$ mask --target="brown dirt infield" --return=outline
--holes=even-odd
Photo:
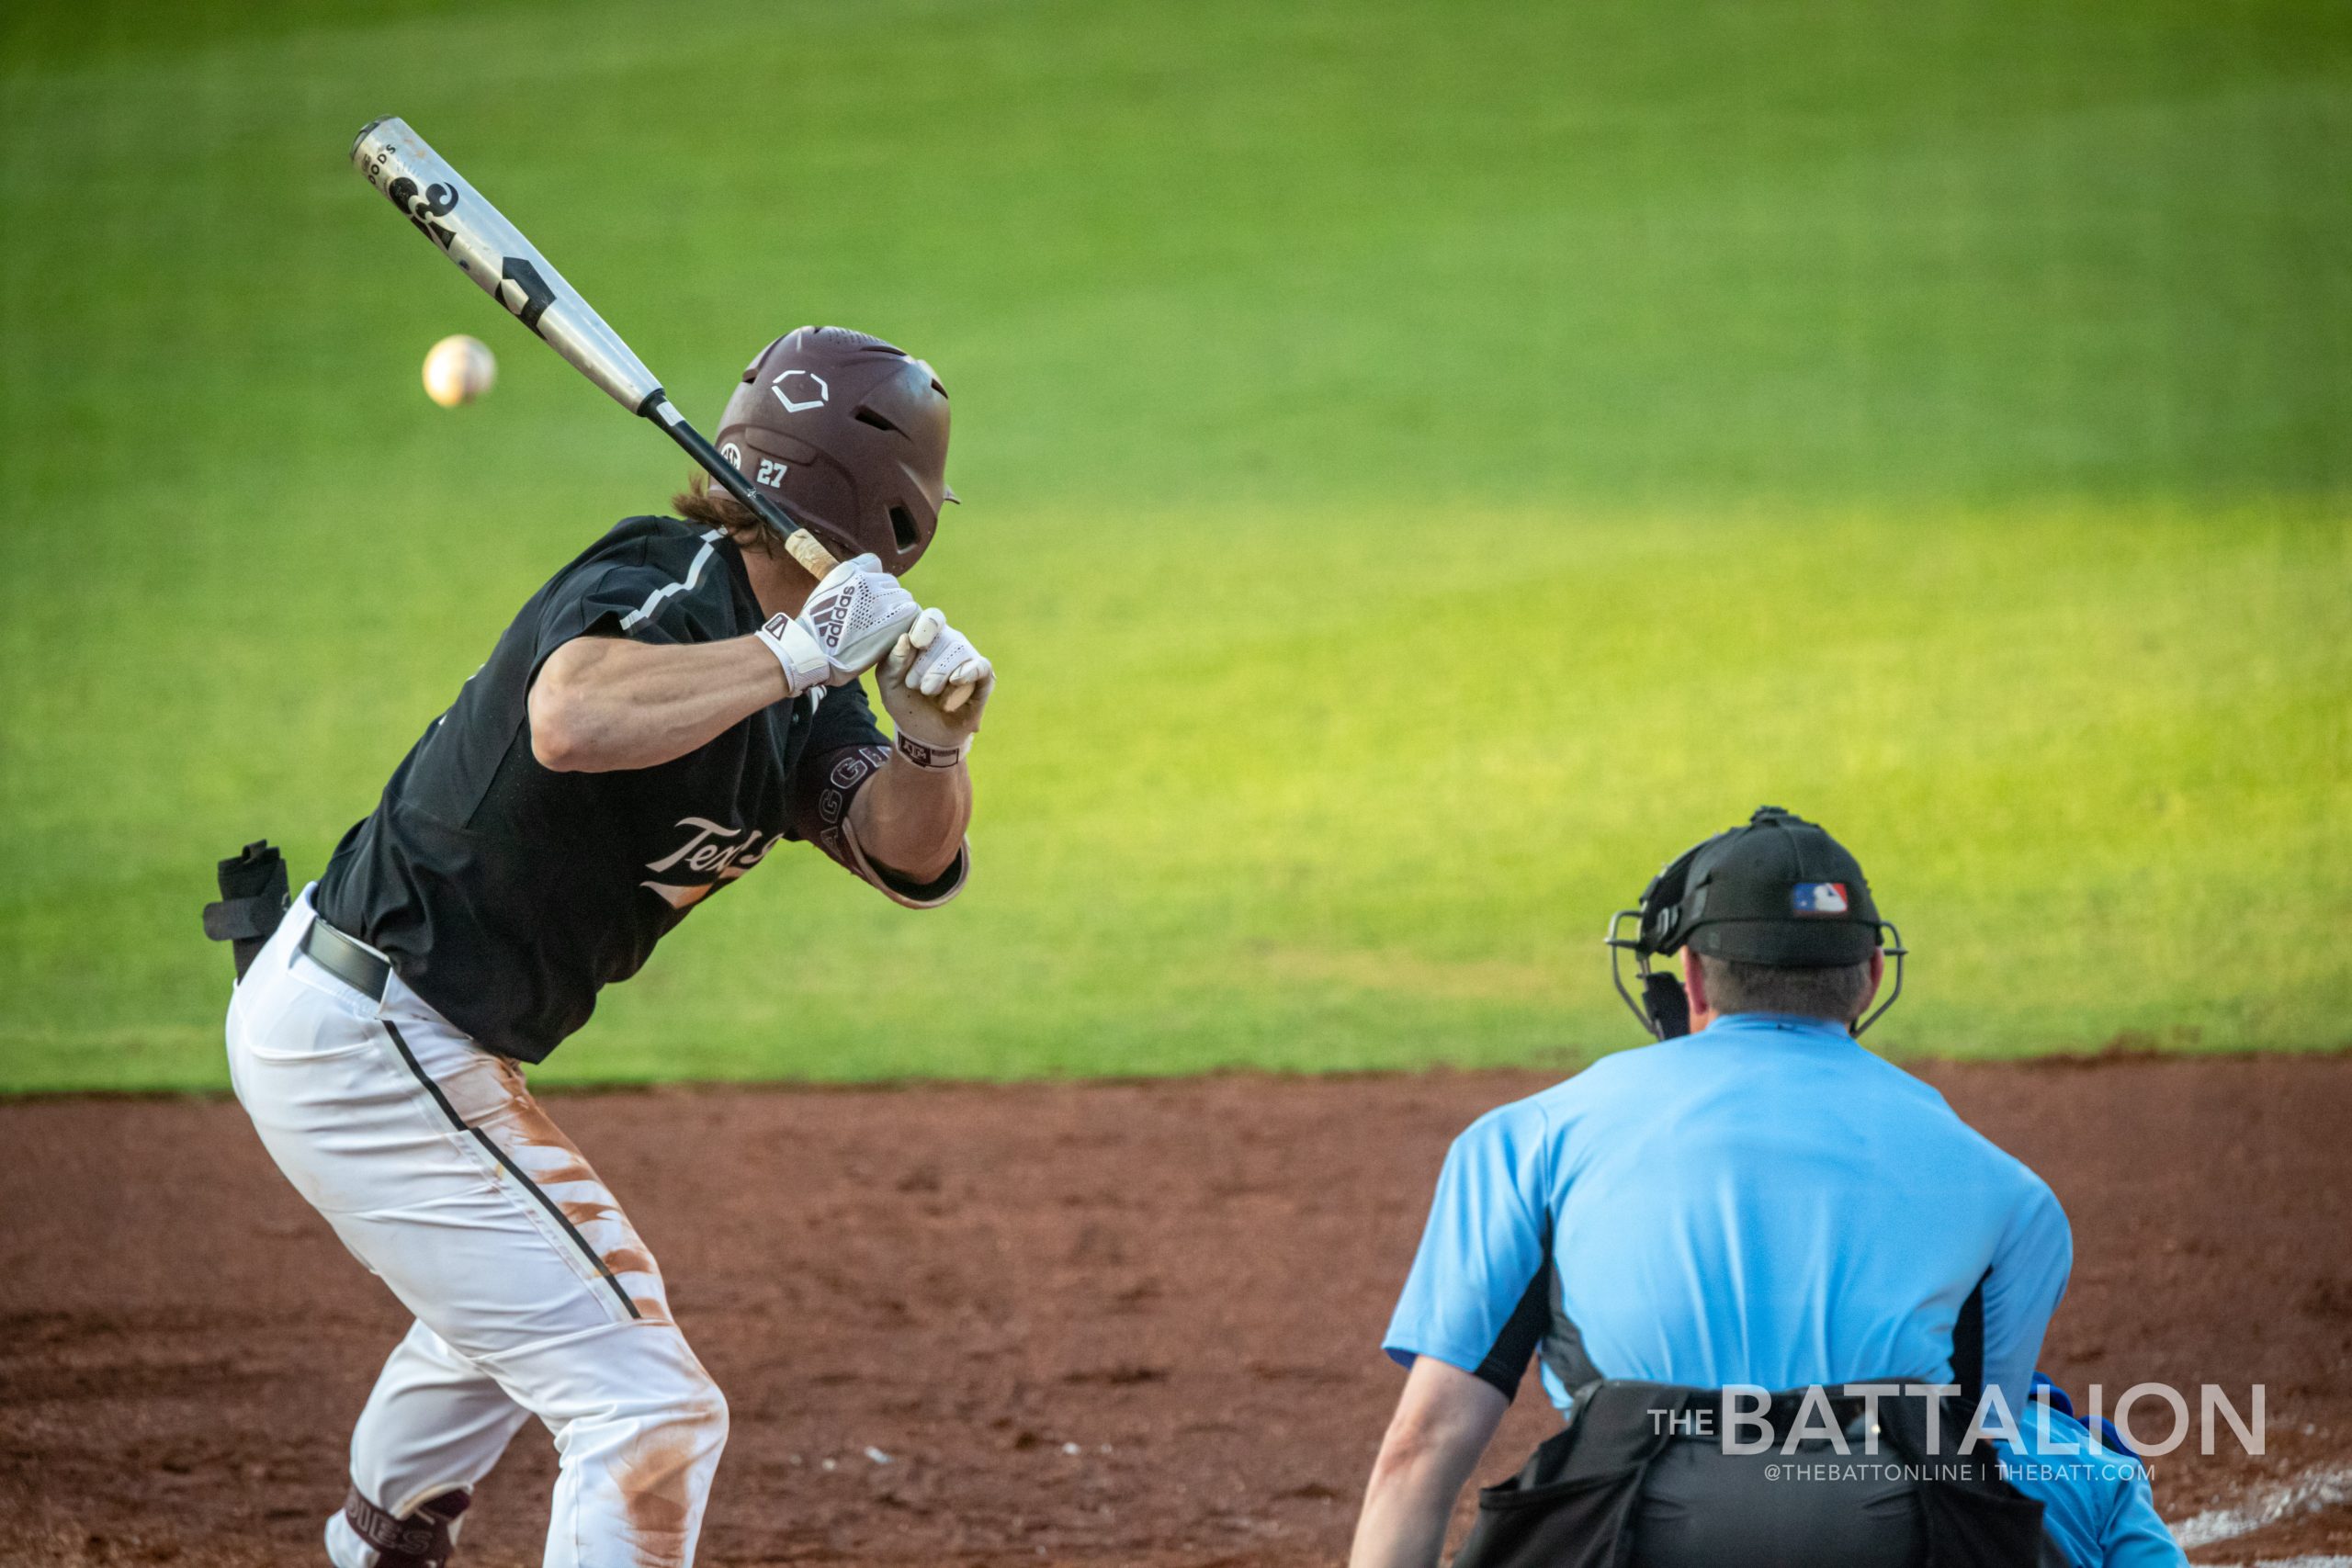
[[[705,1562],[1292,1564],[1342,1560],[1355,1498],[1400,1378],[1376,1348],[1447,1140],[1482,1109],[1541,1087],[1541,1075],[1442,1073],[1420,1077],[857,1090],[705,1089],[549,1097],[663,1260],[675,1314],[731,1398],[735,1427],[704,1540]],[[77,1100],[0,1104],[0,1562],[35,1563],[316,1564],[318,1523],[342,1495],[342,1438],[403,1317],[275,1173],[232,1101]],[[2260,1498],[2263,1488],[2352,1464],[2352,1056],[1923,1066],[1965,1117],[2047,1174],[2074,1218],[2079,1262],[2043,1360],[2065,1383],[2268,1385],[2267,1454],[2159,1461],[2157,1498],[2171,1520]],[[460,1564],[535,1564],[553,1456],[543,1430],[528,1427],[477,1500]],[[2352,1551],[2352,1510],[2339,1500],[2199,1554],[2215,1562]],[[1506,1473],[1546,1427],[1531,1382],[1485,1470]]]

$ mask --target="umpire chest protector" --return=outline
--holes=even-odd
[[[1972,1458],[1955,1455],[1968,1421],[1966,1403],[1833,1388],[1771,1394],[1760,1417],[1765,1434],[1747,1436],[1757,1453],[1731,1451],[1720,1390],[1605,1380],[1577,1389],[1568,1426],[1539,1447],[1516,1477],[1481,1492],[1477,1521],[1453,1568],[1740,1568],[1745,1562],[1814,1562],[1847,1568],[2067,1568],[2041,1525],[2042,1506],[2003,1480],[1983,1446]],[[1826,1438],[1810,1435],[1833,1424],[1847,1452]]]

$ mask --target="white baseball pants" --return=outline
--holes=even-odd
[[[391,976],[380,1003],[350,987],[300,952],[313,915],[307,889],[237,987],[227,1019],[228,1055],[235,1090],[277,1165],[361,1262],[383,1280],[417,1320],[387,1361],[353,1435],[349,1470],[359,1493],[395,1517],[484,1476],[529,1415],[551,1431],[561,1460],[544,1559],[547,1568],[684,1568],[690,1562],[729,1422],[722,1396],[671,1319],[658,1267],[609,1191],[526,1089],[519,1065],[484,1051]],[[327,1523],[327,1552],[339,1568],[375,1568],[379,1557],[339,1514]]]

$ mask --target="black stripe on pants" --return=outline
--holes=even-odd
[[[591,1262],[632,1319],[642,1317],[638,1308],[600,1255],[590,1246],[557,1203],[522,1171],[513,1159],[482,1130],[467,1124],[433,1078],[425,1072],[394,1024],[379,1019],[410,1071],[427,1090],[454,1128],[473,1137],[548,1213]]]

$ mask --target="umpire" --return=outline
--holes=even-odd
[[[721,416],[719,450],[843,563],[814,581],[752,511],[695,479],[670,516],[628,518],[555,574],[528,602],[242,976],[226,1023],[230,1063],[240,1100],[282,1172],[416,1320],[385,1364],[351,1438],[349,1498],[325,1529],[337,1568],[435,1568],[448,1558],[472,1490],[526,1421],[542,1422],[561,1455],[544,1561],[552,1568],[689,1563],[728,1427],[726,1404],[671,1317],[662,1272],[611,1190],[529,1093],[523,1073],[588,1021],[600,987],[629,978],[689,911],[792,841],[807,841],[900,905],[932,908],[962,887],[971,793],[964,761],[995,679],[989,660],[897,581],[931,544],[944,500],[948,398],[929,365],[865,333],[820,326],[780,337],[749,365]],[[838,960],[815,930],[779,927],[763,978],[788,992],[797,969]],[[870,671],[896,733],[885,739],[859,682]]]
[[[1988,1461],[1899,1462],[1957,1450],[1980,1386],[2023,1413],[2039,1344],[2071,1268],[2071,1232],[2053,1194],[2033,1172],[1962,1123],[1936,1092],[1857,1043],[1891,951],[1859,863],[1821,828],[1768,807],[1671,862],[1645,894],[1634,940],[1646,992],[1637,1010],[1659,1043],[1604,1058],[1561,1085],[1483,1116],[1453,1144],[1385,1348],[1410,1371],[1373,1472],[1353,1546],[1352,1568],[1427,1568],[1437,1562],[1452,1509],[1533,1357],[1566,1426],[1510,1485],[1489,1490],[1460,1564],[1742,1568],[1746,1564],[2033,1564],[2041,1549],[2040,1507],[1998,1479]],[[1721,1395],[1753,1389],[1770,1456],[1733,1452]],[[1680,952],[1684,978],[1649,972],[1649,958]],[[1784,1453],[1824,1461],[1853,1448],[1853,1465],[1787,1466]]]

